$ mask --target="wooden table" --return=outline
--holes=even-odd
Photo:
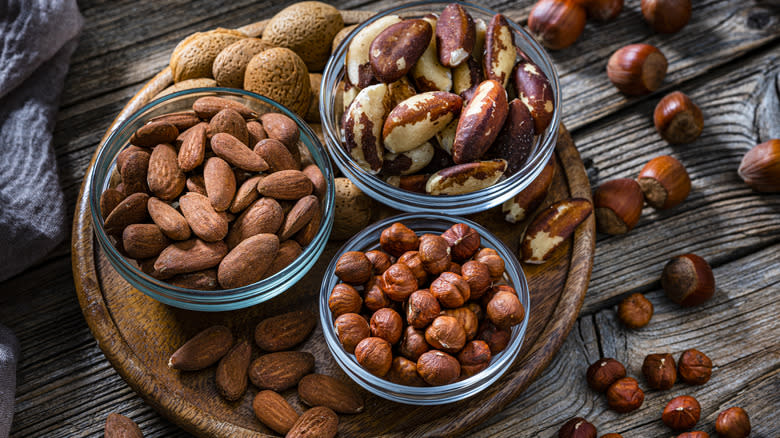
[[[693,192],[680,207],[662,212],[646,208],[637,227],[626,236],[599,235],[592,278],[580,318],[557,357],[536,383],[504,410],[473,430],[470,437],[553,436],[564,421],[573,416],[587,417],[602,433],[617,432],[636,437],[672,436],[660,421],[660,413],[668,399],[680,394],[693,394],[702,404],[700,428],[713,434],[717,412],[738,404],[750,413],[755,437],[776,437],[780,426],[780,244],[780,195],[757,194],[744,185],[735,172],[744,153],[756,144],[780,136],[780,6],[776,0],[713,0],[695,2],[692,21],[678,35],[655,35],[642,21],[638,0],[628,0],[619,18],[611,23],[589,23],[575,46],[552,54],[560,74],[564,98],[564,122],[572,132],[594,185],[617,177],[634,177],[649,159],[662,154],[673,154],[687,166],[693,181]],[[146,437],[188,436],[145,404],[113,370],[90,333],[76,301],[67,241],[42,263],[0,285],[0,320],[15,331],[23,347],[12,436],[102,436],[104,420],[109,412],[121,412],[139,423]],[[167,64],[174,44],[192,32],[219,26],[235,27],[269,17],[284,6],[280,2],[243,0],[219,3],[208,0],[82,0],[78,2],[87,22],[67,80],[54,137],[59,174],[71,211],[89,159],[114,116],[140,87]],[[609,411],[604,397],[587,388],[584,377],[588,364],[605,355],[626,363],[629,374],[639,378],[642,358],[650,352],[678,352],[694,347],[708,354],[716,364],[711,382],[699,388],[678,384],[670,391],[647,391],[641,410],[627,416]],[[662,90],[645,98],[626,98],[609,83],[604,72],[607,58],[620,46],[638,41],[657,45],[669,59],[669,71]],[[717,290],[713,300],[695,309],[683,310],[666,299],[658,281],[663,265],[671,256],[692,251],[706,258],[714,268]],[[654,130],[651,114],[662,94],[681,89],[700,105],[705,117],[705,131],[694,144],[671,147]],[[616,303],[635,290],[646,294],[656,308],[650,325],[634,332],[623,328],[616,318]],[[483,3],[523,23],[533,3],[491,0]],[[345,0],[332,3],[343,9],[381,10],[397,2]]]

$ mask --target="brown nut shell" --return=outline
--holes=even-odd
[[[600,185],[594,193],[594,204],[598,230],[604,233],[614,235],[627,233],[636,226],[640,218],[644,202],[644,197],[641,187],[635,180],[627,178],[621,178],[608,181]]]
[[[684,166],[677,160],[670,156],[659,156],[649,161],[643,168],[638,176],[637,181],[644,195],[644,199],[648,204],[657,209],[668,209],[680,204],[689,195],[691,188],[691,180]]]
[[[691,16],[692,4],[691,0],[641,0],[641,10],[645,20],[656,32],[669,34],[679,32],[689,21]]]
[[[674,302],[684,307],[689,307],[699,305],[707,301],[714,295],[715,289],[714,275],[710,266],[704,259],[695,254],[684,254],[673,258],[665,265],[661,279],[662,286],[668,297]]]
[[[668,63],[664,55],[654,46],[639,43],[625,46],[615,52],[610,58],[607,65],[607,74],[611,82],[622,92],[629,95],[644,95],[659,89],[666,75]]]
[[[535,4],[528,17],[528,28],[545,47],[554,50],[561,50],[574,44],[584,30],[586,19],[586,10],[575,0],[541,0]]]
[[[703,129],[703,115],[701,110],[688,96],[681,92],[675,91],[664,96],[657,105],[654,111],[654,122],[657,132],[668,142],[674,144],[680,144],[693,142],[701,133]]]
[[[739,176],[754,190],[760,192],[780,192],[780,139],[772,139],[754,147],[745,154],[738,169]]]

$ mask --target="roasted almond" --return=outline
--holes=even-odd
[[[248,373],[250,379],[254,385],[261,389],[269,389],[280,392],[290,388],[296,386],[302,377],[312,372],[315,364],[315,358],[311,353],[295,351],[282,351],[263,355],[252,361]]]
[[[222,358],[230,349],[233,343],[233,337],[228,327],[217,325],[205,329],[197,334],[178,349],[172,354],[168,362],[168,366],[174,369],[186,371],[193,371],[202,369],[211,366]]]
[[[425,189],[427,193],[434,195],[452,195],[468,193],[483,189],[491,186],[497,182],[504,173],[507,166],[507,161],[498,159],[500,160],[482,161],[478,161],[457,165],[443,169],[430,176],[426,183]]]
[[[312,193],[313,185],[310,179],[303,173],[299,170],[284,170],[270,174],[261,180],[258,184],[257,190],[261,195],[271,197],[280,200],[296,200]]]
[[[182,141],[178,154],[178,160],[179,168],[184,171],[189,172],[202,164],[205,156],[206,136],[208,125],[204,122],[196,125],[183,132],[181,137]]]
[[[541,264],[548,260],[554,252],[567,238],[571,236],[577,226],[590,216],[593,210],[593,206],[590,201],[580,198],[570,198],[556,202],[538,213],[527,227],[520,248],[523,262],[534,264]]]
[[[157,225],[153,224],[130,224],[123,230],[122,239],[122,246],[127,255],[136,259],[142,259],[156,257],[170,243],[169,239],[165,236]]]
[[[227,220],[218,214],[207,197],[193,192],[189,192],[179,198],[179,203],[182,213],[194,234],[207,242],[213,242],[221,240],[227,235],[228,229],[228,224]]]
[[[213,96],[207,96],[197,99],[193,104],[193,109],[201,119],[210,119],[223,109],[232,109],[239,113],[243,118],[248,119],[257,118],[258,115],[248,107],[236,101],[225,98]]]
[[[268,138],[260,141],[254,146],[254,152],[260,156],[268,165],[271,172],[275,172],[283,170],[299,170],[299,163],[292,155],[283,143],[275,139]]]
[[[371,43],[369,51],[369,60],[374,76],[380,81],[386,83],[394,82],[405,76],[420,57],[427,47],[433,34],[432,25],[421,19],[407,19],[389,26],[377,35]]]
[[[222,132],[213,135],[211,139],[211,146],[214,153],[232,165],[244,170],[252,172],[259,172],[268,170],[268,164],[259,155],[255,153],[237,138],[227,133]]]
[[[144,147],[153,147],[162,143],[173,143],[179,134],[179,130],[173,124],[166,121],[154,121],[146,124],[137,129],[131,137],[129,142],[134,145]]]
[[[177,197],[184,189],[186,181],[186,177],[178,165],[178,155],[175,149],[169,144],[159,144],[153,150],[149,159],[147,178],[148,187],[154,195],[161,199],[167,200],[171,200]]]
[[[143,434],[137,424],[128,418],[118,413],[110,413],[107,417],[104,432],[104,438],[143,438]]]
[[[218,288],[217,273],[216,269],[206,269],[206,270],[184,274],[175,275],[169,279],[169,283],[175,286],[189,289],[204,290],[215,290]]]
[[[473,96],[461,113],[452,147],[452,156],[455,163],[462,164],[471,162],[480,159],[495,140],[504,124],[508,111],[507,95],[503,86],[495,80],[486,80],[478,85]]]
[[[484,70],[485,78],[495,80],[501,83],[505,88],[508,85],[517,55],[513,32],[508,23],[502,14],[495,14],[487,27],[485,42],[484,57]]]
[[[268,318],[262,321],[256,326],[255,333],[255,342],[262,349],[266,351],[274,351],[287,350],[302,342],[314,328],[316,321],[315,315],[308,311],[295,311]]]
[[[207,196],[207,193],[205,185],[205,181],[203,175],[193,175],[187,178],[186,185],[188,191],[198,193],[204,196]]]
[[[466,60],[472,52],[475,44],[476,33],[475,24],[469,13],[460,5],[455,3],[451,3],[446,6],[439,17],[435,33],[439,59],[442,65],[452,68],[457,66],[466,61]]]
[[[247,370],[249,366],[251,357],[251,345],[247,340],[242,339],[220,360],[216,372],[216,384],[218,391],[222,397],[229,401],[234,401],[240,399],[246,390],[247,386]]]
[[[323,174],[319,167],[315,164],[311,164],[307,166],[301,171],[312,181],[315,194],[320,197],[324,197],[327,191],[327,183]]]
[[[278,433],[283,435],[287,434],[297,421],[299,417],[297,413],[289,403],[280,395],[274,391],[266,390],[258,393],[255,397],[252,404],[253,410],[258,420],[269,428]]]
[[[146,206],[149,196],[145,193],[135,193],[128,196],[123,200],[113,209],[104,222],[104,229],[107,234],[121,234],[125,227],[131,224],[143,222],[148,218],[148,214]]]
[[[521,59],[516,65],[514,71],[513,78],[518,97],[528,108],[534,120],[536,135],[542,135],[551,122],[554,110],[554,99],[552,89],[547,78],[538,66],[529,61]]]
[[[259,175],[258,176],[252,177],[243,182],[238,189],[234,198],[231,203],[229,210],[232,213],[240,213],[260,196],[256,189],[257,187],[257,183],[265,176]]]
[[[116,170],[120,172],[124,166],[129,155],[133,153],[133,152],[142,151],[148,154],[150,149],[133,145],[129,145],[117,154],[116,161]]]
[[[249,143],[249,135],[246,123],[243,117],[237,111],[227,108],[221,110],[210,119],[208,132],[211,137],[218,133],[224,133],[229,134],[248,147]]]
[[[362,412],[364,408],[363,400],[359,393],[355,391],[352,387],[341,381],[327,375],[317,374],[309,374],[301,379],[298,385],[298,394],[303,402],[310,406],[324,406],[329,408],[336,412],[344,414],[354,414]]]
[[[254,235],[265,233],[274,234],[278,231],[281,226],[284,219],[284,214],[282,209],[278,202],[271,198],[262,198],[252,203],[233,223],[226,238],[227,245],[232,248],[245,239]]]
[[[109,188],[104,191],[101,195],[99,204],[102,218],[105,220],[114,208],[119,205],[121,201],[125,199],[125,195],[121,192],[113,188]]]
[[[262,115],[260,119],[263,127],[268,137],[282,142],[295,157],[298,148],[297,144],[300,137],[300,133],[297,125],[293,119],[281,113],[267,113]]]
[[[304,227],[312,219],[319,209],[319,199],[314,195],[307,195],[296,202],[296,203],[287,215],[281,229],[280,240],[287,240]]]
[[[301,415],[287,434],[285,438],[332,438],[336,436],[338,432],[338,417],[336,413],[327,407],[321,406],[317,406],[306,411]]]
[[[228,163],[224,160],[218,157],[211,157],[206,162],[203,171],[204,186],[208,199],[215,211],[221,212],[227,210],[231,204],[236,191],[236,181],[235,174]]]
[[[398,104],[388,115],[383,125],[382,132],[385,147],[392,152],[399,153],[415,149],[429,140],[460,113],[462,104],[462,98],[456,94],[438,91],[418,94]]]
[[[297,241],[303,248],[313,241],[319,231],[321,223],[322,217],[322,209],[318,208],[312,218],[294,237],[295,241]]]
[[[221,286],[226,289],[241,287],[259,281],[275,257],[279,247],[279,240],[277,236],[272,234],[258,234],[243,240],[232,249],[221,261],[218,268],[218,281]]]
[[[120,169],[120,174],[122,178],[122,192],[127,195],[135,193],[143,193],[148,191],[147,176],[150,158],[150,154],[144,150],[136,150],[126,154]]]
[[[200,271],[217,266],[227,253],[228,249],[224,242],[220,241],[209,243],[203,241],[199,239],[191,239],[185,241],[173,243],[164,249],[157,258],[154,264],[154,269],[160,273],[173,275]]]
[[[290,264],[302,253],[302,246],[294,240],[286,240],[281,243],[276,256],[262,278],[268,278],[279,272]]]
[[[512,223],[516,223],[523,220],[540,206],[546,197],[553,180],[555,172],[555,168],[554,157],[551,157],[537,178],[532,181],[530,185],[512,198],[506,201],[502,206],[502,210],[505,214],[505,221]]]
[[[175,126],[180,133],[181,133],[198,124],[202,121],[195,112],[191,110],[187,110],[185,111],[175,112],[152,117],[148,122],[166,122]]]
[[[248,146],[253,147],[261,140],[266,139],[267,135],[262,125],[258,122],[253,120],[248,122],[246,124],[249,135],[249,141]]]
[[[377,173],[381,169],[384,148],[382,142],[382,133],[385,117],[390,109],[389,106],[390,102],[387,84],[376,84],[362,89],[357,95],[345,113],[343,126],[345,138],[345,146],[347,151],[360,167],[371,173]]]
[[[510,175],[515,173],[521,169],[530,155],[533,148],[535,131],[533,119],[526,106],[518,99],[513,99],[509,104],[508,114],[502,129],[489,150],[489,155],[507,160],[507,174]]]

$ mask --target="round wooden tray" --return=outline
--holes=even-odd
[[[321,280],[325,267],[342,243],[331,241],[315,267],[289,291],[266,303],[238,311],[211,313],[187,311],[163,305],[134,289],[116,273],[95,241],[90,217],[88,197],[83,184],[75,212],[72,240],[73,273],[79,302],[86,320],[101,349],[114,367],[136,392],[159,412],[191,433],[204,437],[257,437],[272,433],[255,419],[250,403],[257,391],[252,385],[241,400],[233,403],[225,402],[216,392],[213,368],[205,371],[185,373],[169,369],[166,362],[171,353],[191,336],[209,325],[220,324],[229,326],[237,336],[251,339],[254,327],[263,318],[303,306],[315,310]],[[455,435],[472,427],[496,413],[518,396],[548,365],[568,334],[578,315],[591,274],[595,240],[595,222],[592,214],[549,262],[543,265],[524,265],[531,293],[530,323],[522,349],[515,363],[498,382],[472,398],[454,404],[432,407],[415,407],[390,402],[362,391],[366,398],[365,411],[357,415],[340,415],[339,436],[390,436],[405,437]],[[569,197],[591,198],[590,187],[582,161],[568,132],[562,126],[556,149],[556,176],[546,203]],[[113,122],[106,135],[171,82],[170,70],[166,68],[146,85],[125,107]],[[499,208],[470,217],[491,230],[515,250],[525,224],[510,225],[503,221]],[[299,349],[313,353],[316,358],[316,371],[349,380],[332,359],[325,344],[321,329],[317,329]],[[282,394],[300,412],[306,409],[292,389]],[[347,24],[364,20],[369,13],[344,11]],[[265,22],[257,22],[240,29],[250,35],[260,35]],[[378,216],[388,215],[387,209],[380,209]],[[96,153],[87,171],[93,166]]]

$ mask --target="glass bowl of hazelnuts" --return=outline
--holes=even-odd
[[[521,348],[529,319],[530,297],[526,279],[518,261],[502,241],[482,226],[469,220],[440,214],[412,213],[391,217],[371,225],[344,244],[330,263],[324,275],[319,301],[320,321],[328,348],[343,371],[365,389],[388,400],[415,405],[435,405],[453,402],[473,396],[499,379],[513,363]]]

